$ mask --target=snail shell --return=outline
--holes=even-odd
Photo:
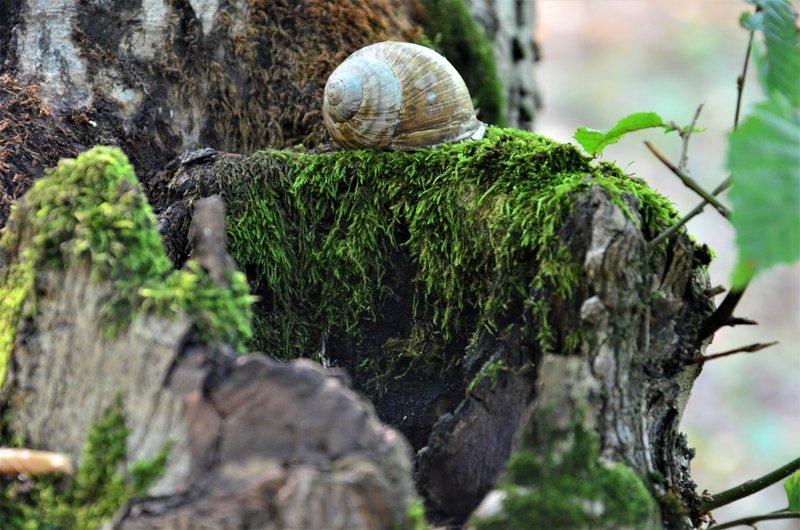
[[[430,49],[414,44],[398,42],[382,42],[364,47],[351,55],[334,70],[325,86],[323,104],[324,123],[336,143],[343,147],[397,150],[411,150],[469,139],[480,140],[483,136],[485,125],[478,120],[466,85],[454,67],[442,56]]]

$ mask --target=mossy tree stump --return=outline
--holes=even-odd
[[[6,430],[36,446],[78,454],[98,418],[119,392],[146,404],[121,401],[130,431],[118,473],[102,474],[112,493],[98,505],[79,503],[86,488],[53,497],[47,483],[23,499],[50,512],[63,525],[102,519],[138,490],[123,476],[126,465],[173,447],[152,497],[132,501],[115,514],[116,527],[143,528],[209,520],[227,526],[320,527],[335,519],[342,528],[408,526],[420,518],[411,497],[409,462],[403,438],[378,422],[370,407],[347,388],[348,382],[304,361],[283,364],[260,357],[237,358],[247,348],[285,361],[303,356],[350,373],[354,386],[371,399],[381,419],[404,433],[416,451],[416,483],[432,521],[488,528],[526,527],[687,528],[701,516],[688,467],[691,453],[677,427],[697,368],[686,364],[705,348],[696,329],[711,309],[705,273],[709,253],[682,234],[653,250],[643,244],[676,218],[667,200],[611,165],[594,163],[572,148],[526,133],[490,128],[484,141],[403,154],[364,152],[253,151],[260,147],[316,146],[323,140],[318,97],[328,72],[351,51],[373,40],[421,38],[418,2],[302,2],[211,2],[199,13],[188,3],[143,2],[93,6],[62,0],[43,17],[25,1],[0,5],[0,150],[0,221],[4,222],[11,205],[55,161],[99,143],[121,145],[130,155],[157,212],[163,252],[144,196],[128,167],[112,184],[104,172],[66,171],[66,191],[51,181],[22,201],[5,229],[0,257],[0,359],[5,371]],[[249,294],[222,246],[221,222],[207,221],[199,199],[217,194],[227,203],[227,248],[257,296],[250,338]],[[239,155],[207,149],[174,155],[204,144]]]
[[[228,247],[257,294],[254,348],[282,358],[308,356],[352,373],[355,385],[373,400],[382,419],[399,428],[418,450],[417,484],[435,521],[462,523],[500,477],[521,425],[527,425],[526,450],[549,455],[560,443],[542,432],[567,440],[574,429],[590,434],[597,455],[635,470],[631,492],[649,491],[666,506],[670,525],[682,526],[686,514],[697,517],[694,488],[688,472],[689,451],[677,427],[697,368],[688,364],[705,346],[696,342],[697,328],[713,307],[705,292],[708,251],[682,235],[650,253],[644,243],[677,218],[668,201],[612,165],[592,162],[571,147],[518,131],[489,128],[486,140],[413,153],[347,152],[308,154],[298,151],[263,151],[245,159],[207,151],[186,157],[154,202],[173,258],[179,265],[185,257],[185,226],[195,197],[221,192],[229,207]],[[599,518],[585,513],[587,524],[632,524],[644,513],[643,526],[654,520],[653,501],[648,495],[636,511]],[[686,512],[674,513],[673,497],[687,502]],[[611,500],[593,492],[600,503]]]

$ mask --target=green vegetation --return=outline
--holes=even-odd
[[[784,489],[786,493],[788,501],[788,509],[791,511],[800,512],[800,470],[796,470],[784,483]]]
[[[431,46],[448,59],[462,76],[473,98],[481,120],[494,125],[504,126],[506,122],[505,111],[505,92],[497,72],[492,43],[474,18],[463,0],[423,0],[427,14],[425,21],[425,32],[431,41]]]
[[[406,508],[406,519],[404,528],[408,530],[429,530],[430,528],[425,519],[425,508],[422,500],[418,497],[413,497],[408,504]]]
[[[800,149],[800,31],[797,27],[797,15],[793,10],[791,3],[785,0],[752,0],[762,10],[742,15],[742,23],[745,28],[763,34],[766,49],[763,55],[756,53],[757,62],[760,66],[760,79],[767,96],[730,136],[727,163],[732,182],[730,195],[733,208],[731,219],[736,230],[739,259],[733,278],[733,288],[738,289],[746,285],[751,277],[759,271],[780,263],[791,263],[800,259]]]
[[[0,519],[3,523],[2,529],[15,530],[49,530],[90,529],[97,528],[108,519],[130,498],[143,495],[163,474],[170,447],[166,446],[151,460],[137,462],[124,473],[119,470],[127,457],[126,442],[129,432],[126,426],[121,400],[115,402],[91,428],[82,456],[81,464],[74,476],[63,479],[52,477],[43,477],[26,484],[20,482],[0,483]]]
[[[497,359],[495,360],[486,362],[481,368],[480,370],[474,377],[467,387],[467,393],[473,392],[481,381],[488,378],[491,384],[495,385],[499,376],[499,373],[508,369],[502,359]]]
[[[595,434],[586,432],[577,424],[570,433],[550,433],[551,441],[536,450],[525,449],[512,455],[507,466],[507,474],[499,486],[507,492],[501,512],[485,519],[472,522],[478,530],[530,530],[559,528],[564,530],[587,528],[605,529],[626,528],[649,528],[657,514],[656,503],[639,477],[633,470],[621,464],[604,465],[599,459],[599,445]]]
[[[50,268],[60,269],[79,259],[88,259],[95,281],[113,281],[114,291],[103,305],[103,332],[110,337],[128,325],[142,307],[170,315],[183,310],[195,322],[207,341],[226,340],[241,348],[250,335],[250,298],[244,276],[239,273],[232,275],[230,288],[218,288],[197,264],[190,262],[184,270],[174,271],[160,243],[153,213],[124,154],[116,148],[96,147],[74,159],[63,160],[34,185],[15,207],[0,238],[0,255],[5,256],[6,262],[0,272],[0,382],[3,378],[20,317],[35,313],[34,275]]]
[[[661,127],[669,131],[674,129],[670,128],[659,115],[653,112],[641,112],[629,115],[621,119],[611,128],[607,130],[597,130],[584,127],[580,127],[573,136],[586,152],[594,156],[601,154],[605,148],[617,142],[628,133],[650,128]]]
[[[240,160],[224,160],[217,165],[221,190],[228,203],[228,246],[241,270],[249,271],[257,293],[262,295],[252,347],[286,359],[310,354],[333,328],[353,333],[360,319],[373,319],[380,301],[389,293],[383,281],[392,256],[399,252],[409,256],[416,268],[413,317],[425,335],[446,342],[457,331],[469,333],[480,326],[493,330],[507,313],[513,300],[523,298],[530,289],[553,288],[555,296],[568,298],[581,266],[558,240],[558,231],[577,199],[595,184],[608,190],[613,201],[636,222],[630,205],[635,205],[644,220],[646,232],[653,234],[675,221],[676,214],[669,202],[638,179],[627,177],[614,165],[594,162],[569,145],[560,144],[531,133],[490,127],[484,140],[407,153],[357,150],[315,155],[294,151],[266,150]],[[545,349],[553,347],[547,320],[551,300],[537,300],[533,311],[539,321],[540,341]]]

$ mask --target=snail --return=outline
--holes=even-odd
[[[399,42],[379,42],[365,47],[353,53],[338,66],[328,79],[324,90],[323,117],[326,127],[336,143],[344,148],[363,148],[407,151],[470,139],[481,140],[486,126],[478,120],[466,85],[454,67],[443,57],[431,49],[415,44]]]

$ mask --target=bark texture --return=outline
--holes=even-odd
[[[487,379],[450,414],[441,417],[433,428],[429,446],[420,457],[417,485],[435,512],[462,522],[492,487],[512,449],[519,421],[532,433],[555,428],[565,433],[578,417],[587,431],[599,433],[601,454],[610,461],[626,463],[643,476],[661,473],[663,493],[670,489],[687,502],[697,515],[698,503],[688,465],[693,455],[678,427],[693,382],[700,369],[687,363],[703,348],[694,342],[700,326],[714,309],[705,291],[709,288],[706,274],[696,268],[695,253],[687,239],[677,239],[668,254],[650,257],[645,250],[645,238],[639,227],[611,202],[604,191],[596,188],[591,198],[578,202],[575,214],[561,231],[565,244],[584,261],[580,281],[570,300],[556,310],[551,319],[560,346],[555,353],[542,353],[537,346],[537,332],[525,310],[499,339],[484,335],[469,354],[488,360],[502,359],[509,370],[501,372],[494,384]],[[527,443],[515,445],[542,452],[553,451],[552,440],[532,437]],[[528,307],[538,298],[554,296],[546,290],[529,292]],[[567,337],[580,329],[580,341],[568,347]]]
[[[499,77],[503,81],[506,100],[506,121],[508,126],[532,131],[536,114],[541,106],[541,98],[534,79],[535,64],[539,59],[538,45],[535,39],[536,10],[534,0],[517,0],[513,2],[500,0],[466,0],[471,11],[491,40]]]

